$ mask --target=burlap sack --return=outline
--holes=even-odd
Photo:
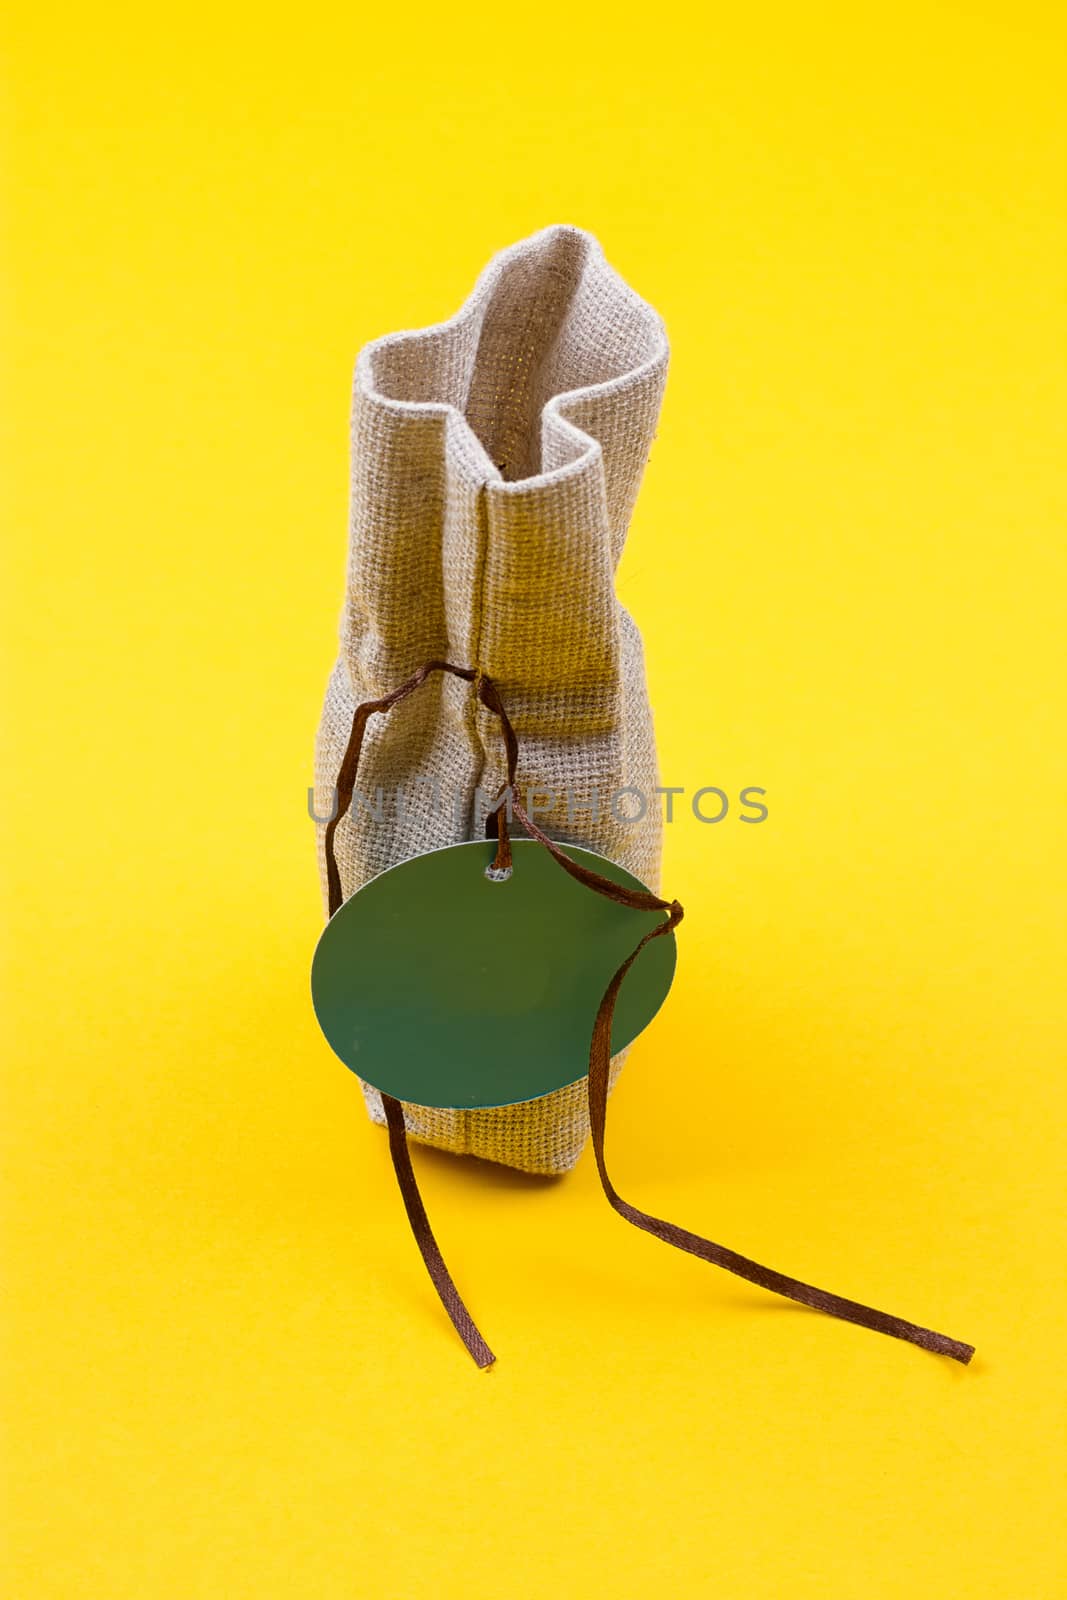
[[[614,576],[655,429],[667,369],[668,346],[662,322],[607,263],[595,238],[573,227],[551,227],[495,256],[460,312],[435,328],[386,336],[363,348],[354,382],[350,557],[338,661],[330,679],[316,747],[316,814],[327,817],[356,704],[385,694],[432,657],[481,668],[495,680],[515,727],[521,750],[520,779],[550,836],[594,848],[657,889],[661,832],[653,732],[639,632],[614,594]],[[352,811],[338,825],[334,846],[346,898],[375,874],[419,852],[484,835],[484,817],[505,776],[499,724],[462,683],[442,675],[368,727]],[[454,1111],[404,1106],[408,1131],[423,1142],[539,1173],[565,1172],[577,1161],[589,1130],[585,1080],[538,1100],[496,1110]],[[364,1085],[370,1115],[384,1121],[379,1095]],[[318,856],[326,893],[321,824]]]

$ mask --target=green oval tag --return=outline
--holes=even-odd
[[[484,876],[497,848],[493,841],[474,841],[419,855],[373,878],[338,910],[320,936],[312,964],[312,996],[316,1017],[331,1048],[360,1078],[396,1099],[442,1109],[496,1108],[540,1097],[586,1076],[593,1024],[607,983],[647,930],[664,919],[664,913],[638,911],[615,903],[571,878],[536,840],[513,839],[514,873],[508,882],[491,882]],[[612,1037],[613,1053],[628,1045],[655,1015],[670,989],[677,955],[673,933],[651,941],[634,962],[617,999]],[[567,844],[570,857],[628,889],[646,887],[628,871],[592,852]]]

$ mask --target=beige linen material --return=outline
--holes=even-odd
[[[520,739],[519,791],[532,788],[537,820],[553,838],[594,848],[657,890],[661,836],[654,739],[640,634],[614,594],[614,575],[654,433],[666,375],[669,348],[661,320],[609,266],[596,239],[576,228],[548,228],[495,256],[458,314],[436,327],[386,336],[364,347],[356,364],[352,426],[351,543],[339,658],[329,682],[316,748],[316,813],[328,815],[356,704],[385,694],[434,657],[481,668],[494,679]],[[484,835],[484,814],[506,777],[499,725],[463,682],[442,674],[367,727],[352,812],[338,824],[334,845],[345,898],[379,872],[424,851]],[[561,1173],[576,1164],[589,1131],[585,1078],[574,1085],[520,1106],[470,1111],[404,1106],[408,1129],[416,1139],[537,1173]],[[379,1095],[363,1085],[371,1117],[385,1121]],[[325,898],[324,824],[318,824],[319,860]]]

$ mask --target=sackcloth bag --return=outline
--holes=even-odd
[[[639,631],[615,595],[614,578],[657,422],[669,359],[662,319],[611,269],[595,237],[574,227],[554,225],[494,256],[458,314],[434,327],[379,337],[359,353],[354,379],[349,561],[337,661],[329,680],[316,746],[315,781],[320,873],[326,900],[325,827],[356,705],[385,693],[431,658],[474,666],[497,683],[520,742],[527,807],[550,838],[595,849],[658,889],[661,834],[653,728]],[[463,683],[445,673],[366,729],[357,796],[335,829],[334,848],[345,899],[378,873],[418,853],[485,835],[485,818],[506,777],[498,723]],[[560,1173],[575,1166],[590,1130],[585,1079],[539,1099],[497,1109],[447,1110],[404,1104],[406,1130],[419,1141],[536,1173]],[[363,1084],[370,1116],[385,1122],[380,1094]]]
[[[968,1364],[973,1346],[779,1272],[627,1202],[608,1177],[604,1140],[608,1091],[623,1057],[611,1054],[615,1000],[630,968],[648,941],[671,934],[685,915],[680,901],[658,898],[660,832],[653,733],[639,632],[614,595],[614,576],[658,416],[669,352],[661,321],[608,266],[596,240],[575,228],[553,227],[497,255],[455,318],[430,329],[384,337],[362,350],[355,372],[350,558],[339,657],[329,682],[316,751],[316,802],[332,789],[334,802],[318,823],[327,939],[348,899],[374,875],[423,852],[494,834],[498,844],[486,877],[511,874],[510,818],[586,887],[634,909],[661,913],[610,979],[591,1025],[588,1075],[542,1098],[491,1109],[445,1110],[404,1103],[363,1084],[371,1117],[387,1124],[393,1166],[416,1242],[442,1304],[479,1369],[496,1361],[448,1271],[419,1193],[406,1136],[541,1174],[572,1168],[589,1136],[605,1198],[626,1221],[676,1248],[793,1301]],[[647,888],[623,889],[579,863],[559,845],[585,845],[630,870]]]

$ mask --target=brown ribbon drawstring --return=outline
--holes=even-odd
[[[507,758],[507,780],[500,800],[487,820],[487,832],[498,840],[490,875],[503,878],[510,874],[512,859],[508,827],[508,806],[529,835],[543,845],[566,872],[590,889],[634,910],[667,912],[665,919],[646,932],[613,976],[600,1003],[593,1029],[589,1061],[588,1094],[592,1144],[602,1186],[609,1203],[626,1220],[663,1241],[766,1289],[807,1306],[967,1364],[975,1352],[973,1346],[781,1274],[672,1223],[653,1217],[621,1198],[607,1173],[604,1145],[614,1009],[623,980],[647,943],[672,931],[685,915],[679,901],[667,901],[646,891],[626,889],[574,860],[534,823],[520,803],[515,782],[518,757],[518,742],[494,682],[482,672],[441,661],[430,661],[390,694],[357,707],[338,779],[336,804],[325,834],[330,917],[341,907],[343,897],[333,842],[338,822],[351,803],[364,732],[370,715],[390,709],[438,671],[448,673],[474,684],[479,700],[500,720]],[[382,1093],[392,1158],[408,1217],[428,1272],[455,1328],[478,1367],[487,1368],[495,1359],[460,1297],[431,1230],[412,1167],[401,1103]]]
[[[412,1167],[402,1104],[383,1092],[381,1096],[386,1116],[391,1156],[411,1227],[432,1281],[454,1326],[477,1365],[484,1370],[493,1364],[495,1356],[477,1328],[454,1284],[433,1234]]]

